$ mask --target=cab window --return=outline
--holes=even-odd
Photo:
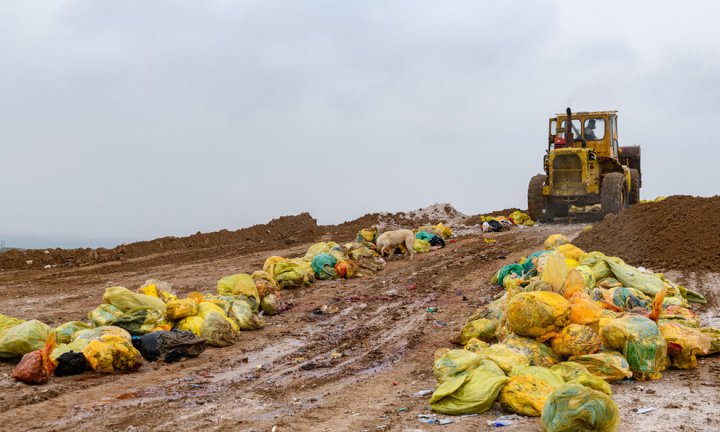
[[[603,140],[605,133],[605,120],[602,118],[591,118],[589,119],[585,119],[584,124],[584,138],[589,141]]]
[[[576,119],[573,119],[571,123],[571,127],[574,139],[579,139],[581,136],[580,128],[581,126],[580,120]],[[566,128],[567,119],[566,119],[561,122],[560,130],[558,131],[560,135],[564,137],[565,128]]]

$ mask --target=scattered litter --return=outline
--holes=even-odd
[[[434,313],[438,311],[438,308],[436,307],[428,307],[426,310],[426,312],[430,313]]]
[[[408,286],[408,290],[415,290],[417,288],[417,284],[412,284]]]
[[[485,243],[492,244],[497,242],[498,241],[494,238],[490,238],[484,237],[483,239]]]
[[[402,407],[397,409],[398,412],[402,412],[409,411],[410,409],[406,407]]]
[[[413,394],[412,396],[416,397],[420,397],[427,396],[433,393],[434,390],[432,389],[423,389]]]
[[[647,407],[645,408],[635,408],[631,411],[638,413],[639,414],[645,414],[653,411],[657,409],[654,407]]]
[[[500,427],[509,426],[513,424],[517,421],[523,420],[523,417],[516,414],[510,415],[504,415],[494,420],[488,420],[487,423],[488,426],[496,427]]]
[[[453,420],[446,418],[440,418],[435,414],[418,414],[417,418],[421,423],[432,424],[444,425],[453,423]]]

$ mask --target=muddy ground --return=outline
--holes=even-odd
[[[540,248],[547,235],[558,232],[574,237],[584,227],[581,223],[534,227],[487,235],[498,241],[490,244],[478,236],[463,237],[445,249],[407,259],[391,259],[384,271],[364,279],[319,282],[310,287],[282,292],[292,308],[278,316],[266,317],[267,326],[260,331],[244,332],[236,345],[223,349],[209,348],[200,357],[173,364],[146,363],[137,373],[106,375],[87,372],[77,377],[53,378],[49,384],[33,387],[11,381],[12,364],[0,363],[0,429],[4,431],[48,430],[53,431],[346,431],[440,431],[491,430],[486,422],[505,414],[499,407],[479,416],[452,417],[454,423],[446,425],[422,424],[417,415],[429,413],[428,396],[412,396],[423,389],[433,389],[432,361],[435,349],[452,346],[449,340],[458,333],[465,318],[477,307],[501,292],[489,283],[490,276],[500,267]],[[179,250],[116,262],[69,269],[6,271],[0,273],[0,312],[26,319],[37,318],[55,327],[65,321],[85,319],[86,313],[100,303],[105,287],[121,284],[133,289],[150,277],[172,282],[177,293],[214,290],[216,280],[226,274],[258,270],[268,255],[301,256],[309,245],[297,245],[287,249],[247,253],[227,247]],[[621,431],[720,431],[720,356],[702,358],[698,370],[666,372],[663,380],[640,383],[631,380],[612,386],[622,417]],[[711,304],[699,309],[707,324],[720,325],[719,290],[720,276],[716,273],[687,273],[668,271],[668,275],[706,294]],[[538,419],[528,418],[502,429],[509,431],[541,431]],[[632,410],[649,406],[656,410],[643,415]],[[427,307],[438,307],[435,313],[427,312]]]

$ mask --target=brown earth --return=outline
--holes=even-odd
[[[52,379],[47,385],[29,386],[11,381],[12,364],[0,362],[0,423],[6,431],[272,431],[447,431],[490,430],[486,422],[506,413],[496,407],[481,416],[451,417],[455,423],[443,426],[419,423],[417,415],[430,413],[427,396],[413,396],[421,390],[435,388],[431,362],[435,349],[452,346],[449,340],[457,335],[465,318],[478,306],[494,298],[501,290],[488,282],[498,268],[540,248],[547,235],[558,232],[573,238],[585,225],[545,225],[489,235],[497,241],[489,244],[478,236],[465,236],[441,250],[415,256],[413,260],[402,258],[390,259],[386,269],[369,278],[335,281],[322,281],[306,288],[283,291],[283,298],[294,306],[279,316],[266,317],[266,328],[244,333],[235,345],[222,349],[210,348],[199,357],[174,364],[147,363],[136,373],[105,375],[87,372],[79,376]],[[301,256],[310,243],[319,239],[297,233],[297,239],[308,238],[306,243],[259,251],[237,245],[170,250],[123,260],[78,267],[0,272],[0,312],[27,319],[36,318],[54,326],[70,320],[80,320],[101,301],[104,288],[118,284],[134,288],[150,277],[171,282],[179,295],[194,291],[212,291],[218,278],[231,273],[257,270],[268,255]],[[622,419],[621,431],[653,430],[720,431],[720,358],[701,358],[698,370],[665,372],[663,380],[640,383],[629,381],[612,386]],[[667,275],[707,295],[710,304],[698,310],[708,324],[720,326],[720,310],[716,299],[720,274],[699,272],[671,272]],[[502,430],[515,431],[540,431],[538,419],[526,418]],[[645,407],[657,408],[647,415],[632,410]],[[346,226],[337,230],[354,235],[355,227]],[[434,314],[426,310],[431,306],[439,309]]]
[[[584,250],[598,250],[610,255],[621,257],[629,263],[646,266],[657,270],[670,269],[685,271],[717,271],[720,267],[720,196],[706,198],[686,196],[672,196],[662,201],[636,205],[622,211],[617,215],[608,215],[590,230],[580,234],[573,243]]]

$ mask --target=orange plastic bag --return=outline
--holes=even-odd
[[[12,373],[12,378],[27,384],[43,384],[47,382],[54,372],[56,365],[50,358],[51,352],[55,349],[56,343],[56,336],[54,332],[51,332],[43,348],[42,349],[25,354]]]

